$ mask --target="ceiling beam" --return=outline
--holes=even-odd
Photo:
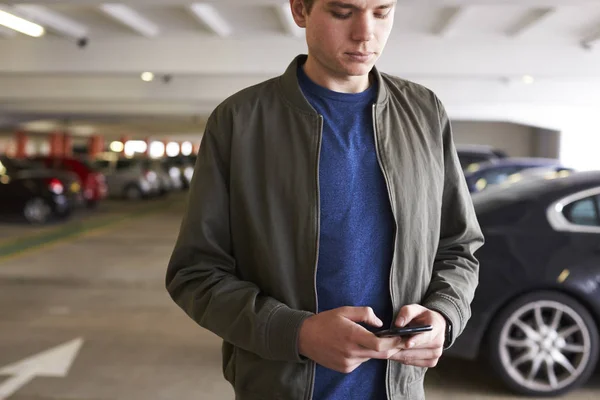
[[[287,33],[295,37],[300,37],[304,36],[304,30],[298,26],[294,20],[289,3],[285,3],[275,7],[279,17]]]
[[[14,10],[21,16],[46,27],[64,36],[79,39],[86,38],[88,35],[88,29],[85,25],[66,17],[43,6],[37,5],[15,5]]]
[[[145,37],[152,38],[158,36],[160,32],[159,28],[156,24],[140,14],[140,13],[126,5],[113,3],[107,3],[99,6],[102,11],[113,19]]]
[[[433,29],[433,33],[437,36],[444,37],[450,36],[465,16],[469,8],[460,6],[462,7],[451,7],[443,9],[440,19],[436,25]]]
[[[581,42],[582,47],[586,49],[591,49],[595,47],[600,44],[600,26],[594,33],[584,38]]]
[[[0,36],[3,37],[13,37],[17,35],[17,32],[11,29],[0,26]]]
[[[212,5],[199,3],[195,3],[190,5],[189,4],[189,9],[194,16],[203,24],[207,26],[210,30],[219,36],[224,37],[228,37],[233,33],[233,29],[231,26]]]
[[[506,32],[507,36],[512,37],[516,37],[521,35],[535,26],[538,25],[549,18],[551,16],[555,14],[557,10],[554,8],[538,8],[531,10],[513,26],[509,28]]]

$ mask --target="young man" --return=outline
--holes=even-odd
[[[473,253],[484,243],[454,148],[449,120],[438,98],[424,87],[381,73],[373,66],[383,50],[393,25],[395,0],[290,0],[295,22],[306,29],[308,56],[298,56],[283,75],[239,92],[219,105],[209,118],[190,191],[188,206],[167,272],[167,289],[180,307],[200,325],[223,338],[223,372],[240,400],[269,399],[301,400],[316,399],[422,399],[425,369],[435,366],[444,348],[450,346],[467,322],[478,275],[478,263]],[[434,330],[405,339],[377,337],[372,331],[385,327],[430,324]]]

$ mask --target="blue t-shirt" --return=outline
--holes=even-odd
[[[301,66],[298,70],[298,77],[301,89],[308,101],[324,120],[319,172],[320,186],[320,230],[319,257],[317,267],[317,285],[318,313],[344,306],[370,306],[386,327],[390,326],[392,318],[392,307],[389,288],[389,278],[393,252],[395,225],[385,180],[377,158],[374,137],[372,109],[377,93],[376,85],[361,93],[353,94],[334,92],[312,82]],[[386,400],[386,360],[371,360],[364,363],[350,374],[343,374],[318,365],[316,369],[314,400]],[[366,327],[372,331],[378,328]]]

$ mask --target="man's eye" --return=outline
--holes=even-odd
[[[390,13],[389,12],[385,14],[375,14],[375,17],[379,19],[386,19],[389,15]]]
[[[335,18],[340,19],[348,19],[351,15],[351,13],[342,14],[334,12],[332,12],[332,14]]]

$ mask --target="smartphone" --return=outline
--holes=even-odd
[[[409,336],[417,334],[423,332],[431,331],[433,329],[432,325],[423,325],[419,326],[409,326],[400,328],[398,327],[379,331],[373,332],[376,336],[384,338],[393,337],[398,337]]]

